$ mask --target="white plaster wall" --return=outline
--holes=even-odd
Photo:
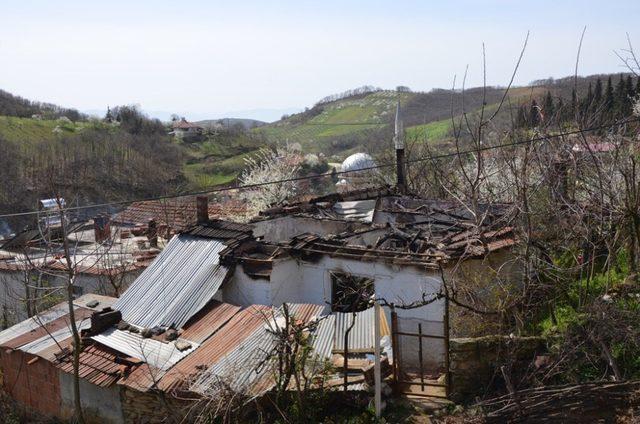
[[[233,277],[224,288],[224,300],[246,306],[253,303],[278,306],[284,302],[311,303],[327,305],[328,311],[331,300],[331,271],[340,271],[373,279],[377,297],[385,299],[388,303],[405,304],[422,299],[423,294],[431,294],[440,291],[441,279],[437,272],[412,266],[395,266],[377,262],[368,262],[325,256],[315,263],[290,258],[274,261],[270,280],[252,278],[245,274],[241,266],[237,267]],[[424,307],[406,310],[398,310],[398,315],[431,321],[441,322],[444,314],[444,301],[440,300]]]
[[[422,299],[423,294],[431,294],[439,291],[441,284],[439,272],[410,266],[396,266],[373,262],[368,262],[324,256],[317,262],[313,263],[290,258],[274,262],[270,280],[262,279],[253,279],[244,273],[241,266],[237,267],[233,277],[225,286],[223,297],[225,301],[245,306],[252,304],[274,305],[279,307],[283,302],[325,304],[325,314],[330,312],[331,293],[332,287],[330,271],[341,271],[373,279],[377,297],[382,298],[397,305],[406,304]],[[396,309],[398,317],[400,331],[418,333],[417,324],[421,323],[424,334],[443,335],[444,300],[439,300],[428,305],[413,309]],[[434,339],[423,339],[423,358],[425,371],[435,372],[444,362],[444,344],[442,340]],[[417,370],[419,362],[418,353],[418,339],[414,337],[401,337],[400,342],[402,362],[408,370]],[[387,321],[391,326],[390,308],[384,308]]]
[[[26,277],[25,273],[21,271],[10,271],[2,270],[0,273],[0,326],[1,328],[6,315],[6,320],[8,325],[12,325],[25,319],[28,318],[25,301],[26,297],[24,282]],[[82,289],[82,294],[93,293],[112,296],[115,294],[111,286],[104,277],[88,274],[77,274],[75,284]],[[53,276],[49,274],[46,276],[48,287],[63,287],[66,283],[66,277],[60,276]],[[140,270],[135,272],[129,272],[123,279],[123,288],[127,288],[137,277],[140,273]],[[32,296],[36,296],[51,292],[50,288],[38,291],[34,291]],[[66,292],[58,292],[58,297],[62,299],[66,296]],[[34,278],[36,278],[37,272],[33,272]],[[55,298],[50,298],[49,301],[55,301]]]
[[[285,216],[272,219],[255,222],[253,232],[256,237],[263,237],[266,242],[279,242],[286,241],[295,236],[305,233],[309,233],[321,235],[334,234],[338,234],[348,230],[359,226],[360,224],[334,220],[321,220],[305,217]]]
[[[7,325],[12,325],[27,318],[26,307],[24,300],[26,296],[24,284],[25,274],[20,271],[0,271],[0,328],[6,318]]]
[[[116,385],[107,388],[95,385],[84,379],[80,379],[81,402],[85,416],[90,422],[98,422],[112,424],[117,424],[124,423],[124,415],[122,409],[120,390],[120,386]],[[63,413],[69,416],[73,414],[74,407],[73,384],[73,374],[59,371],[60,391]]]

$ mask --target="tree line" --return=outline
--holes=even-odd
[[[633,112],[634,101],[640,94],[640,78],[634,79],[631,74],[626,75],[620,74],[618,81],[614,84],[612,76],[608,77],[605,84],[599,76],[594,83],[589,82],[586,92],[580,95],[574,86],[570,98],[565,100],[562,96],[554,96],[549,89],[540,100],[533,99],[529,102],[521,105],[517,112],[515,123],[517,128],[534,127],[542,124],[549,125],[554,125],[576,121],[589,126],[595,126],[627,117]]]
[[[52,104],[33,101],[12,94],[0,89],[0,115],[26,118],[30,118],[35,115],[47,119],[57,119],[62,117],[66,117],[72,121],[78,121],[88,118],[75,109],[65,108]]]

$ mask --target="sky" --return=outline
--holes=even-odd
[[[149,114],[162,117],[174,112],[192,120],[227,117],[249,117],[272,120],[284,113],[310,106],[324,96],[368,84],[390,89],[403,84],[417,91],[451,87],[455,75],[459,84],[468,65],[467,87],[482,85],[482,44],[486,51],[487,84],[507,85],[528,30],[529,40],[515,83],[522,86],[536,79],[573,75],[581,30],[587,26],[578,73],[582,75],[623,71],[614,51],[625,47],[627,31],[640,51],[640,1],[493,0],[423,1],[332,0],[316,1],[146,1],[55,1],[3,0],[0,6],[0,88],[30,99],[45,101],[85,111],[101,111],[113,105],[136,104]]]

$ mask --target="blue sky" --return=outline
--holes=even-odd
[[[243,1],[227,2],[205,1],[82,1],[3,1],[0,7],[0,88],[23,96],[86,110],[103,109],[108,105],[138,104],[146,111],[176,112],[195,117],[220,117],[229,113],[257,115],[309,106],[323,96],[366,84],[390,88],[405,84],[418,91],[450,86],[455,74],[460,78],[469,64],[468,86],[482,84],[482,42],[486,44],[488,84],[506,86],[527,31],[532,34],[516,82],[523,85],[535,79],[572,75],[579,36],[583,26],[587,26],[579,72],[583,75],[623,70],[612,50],[625,47],[627,31],[640,51],[640,1],[455,1]]]

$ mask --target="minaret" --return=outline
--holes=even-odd
[[[400,101],[398,101],[396,110],[394,142],[396,153],[396,167],[397,181],[396,186],[400,193],[405,194],[406,192],[405,163],[404,154],[405,150],[404,141],[404,132],[403,123],[401,119]]]

